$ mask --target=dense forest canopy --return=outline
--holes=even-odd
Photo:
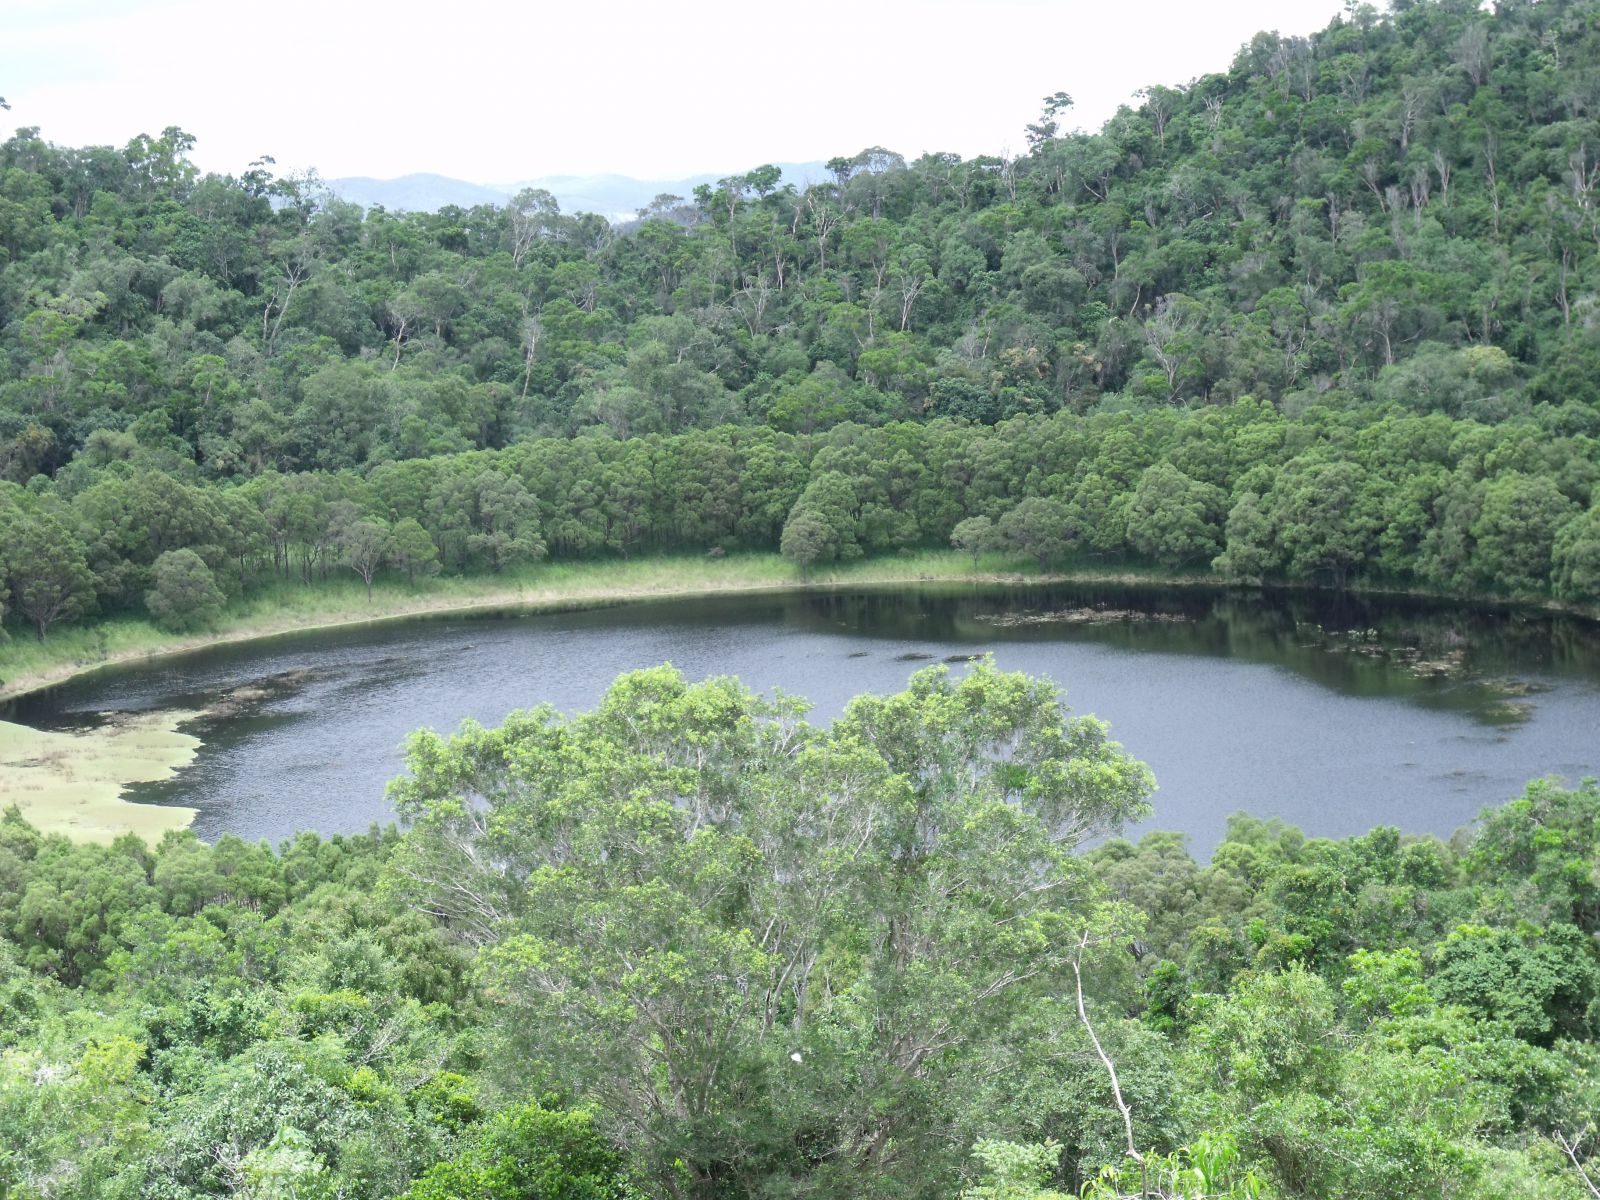
[[[653,204],[623,228],[528,192],[506,207],[363,213],[305,176],[277,178],[265,159],[235,177],[198,174],[178,127],[121,147],[58,148],[26,128],[0,146],[0,473],[12,619],[43,635],[57,619],[132,608],[180,625],[191,618],[148,595],[192,595],[201,619],[272,568],[310,580],[343,562],[362,574],[497,570],[540,557],[783,546],[799,564],[924,545],[958,544],[1045,564],[1091,557],[1341,585],[1357,579],[1593,602],[1599,590],[1600,332],[1593,309],[1600,258],[1600,25],[1595,4],[1547,0],[1482,8],[1465,2],[1356,6],[1311,39],[1257,35],[1228,69],[1179,88],[1151,86],[1096,133],[1066,133],[1071,97],[1053,94],[1019,157],[900,156],[879,147],[831,162],[832,179],[797,189],[768,167]]]
[[[1598,399],[1592,306],[1600,198],[1594,5],[1553,0],[1481,9],[1473,3],[1402,4],[1385,16],[1361,4],[1310,40],[1257,35],[1229,69],[1178,88],[1151,86],[1096,134],[1063,134],[1071,98],[1051,97],[1020,158],[925,155],[911,163],[883,147],[832,160],[833,179],[798,190],[770,166],[655,204],[625,229],[588,214],[563,215],[548,194],[526,193],[509,206],[421,213],[361,212],[305,176],[277,179],[265,159],[236,177],[200,176],[187,158],[193,139],[176,127],[121,147],[58,148],[24,128],[0,148],[7,474],[18,482],[69,463],[94,430],[177,437],[206,476],[351,467],[599,427],[622,437],[739,422],[804,432],[838,422],[957,416],[978,421],[1118,404],[1225,403],[1246,394],[1290,409],[1370,398],[1489,421]]]

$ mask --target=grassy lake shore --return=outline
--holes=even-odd
[[[412,586],[393,580],[376,581],[370,603],[358,578],[336,577],[311,585],[276,583],[232,604],[214,630],[191,634],[169,633],[143,617],[120,617],[90,625],[61,627],[42,643],[19,635],[0,647],[0,702],[106,667],[290,633],[424,616],[477,611],[535,611],[653,599],[762,591],[825,590],[858,585],[898,583],[1031,584],[1063,582],[1223,586],[1214,576],[1126,568],[1035,573],[972,566],[970,557],[954,551],[927,551],[912,555],[869,559],[817,568],[803,581],[795,567],[776,554],[739,554],[720,559],[700,557],[656,557],[631,560],[545,563],[502,575],[427,580]]]
[[[18,637],[0,646],[0,702],[107,667],[299,632],[437,615],[503,611],[535,612],[658,599],[776,591],[819,591],[892,584],[1025,585],[1064,583],[1223,588],[1226,583],[1209,573],[1179,573],[1139,567],[1083,567],[1047,573],[1016,571],[1013,564],[991,559],[975,568],[969,556],[953,551],[930,551],[831,565],[802,580],[794,566],[775,554],[739,554],[724,558],[664,557],[618,561],[540,564],[501,576],[427,580],[412,586],[391,579],[376,583],[370,602],[356,577],[336,577],[308,586],[284,581],[259,590],[230,607],[215,630],[188,635],[165,632],[145,618],[121,617],[82,627],[62,627],[43,643]],[[150,838],[191,823],[194,810],[132,803],[120,798],[127,784],[164,779],[192,760],[200,742],[179,728],[201,713],[157,712],[107,722],[89,730],[59,734],[0,720],[0,797],[19,804],[35,826],[80,840],[106,841],[127,830]],[[1411,589],[1367,587],[1353,590],[1470,602]],[[1518,606],[1593,618],[1595,613],[1553,604]],[[1483,597],[1477,603],[1510,604],[1501,598]]]
[[[1077,566],[1043,573],[989,556],[975,569],[969,555],[950,550],[933,550],[833,564],[802,578],[794,566],[775,553],[741,553],[718,559],[690,556],[538,564],[502,575],[424,580],[414,585],[391,579],[375,581],[370,602],[360,581],[349,573],[308,585],[279,581],[231,604],[214,630],[181,635],[162,630],[148,619],[126,615],[83,626],[61,626],[42,643],[20,633],[0,645],[0,703],[103,668],[228,644],[326,628],[473,611],[536,611],[644,600],[744,592],[826,590],[863,585],[910,583],[1030,585],[1070,583],[1226,588],[1230,584],[1210,572],[1176,572],[1148,566]],[[1493,595],[1465,596],[1402,585],[1354,584],[1348,589],[1356,594],[1398,596],[1600,619],[1600,609]],[[1320,591],[1316,585],[1273,582],[1274,590]]]
[[[311,585],[277,583],[233,604],[213,631],[174,635],[139,617],[121,617],[82,627],[64,625],[43,642],[18,637],[0,646],[0,702],[99,670],[212,647],[314,630],[455,613],[507,611],[537,612],[641,600],[902,583],[1031,583],[1067,579],[1108,582],[1197,583],[1204,579],[1123,571],[1044,576],[973,570],[970,557],[951,551],[835,564],[802,580],[793,566],[774,553],[539,565],[501,576],[428,580],[411,587],[399,581],[376,582],[370,602],[358,579],[336,577]],[[0,720],[0,803],[16,803],[34,827],[82,841],[107,842],[130,830],[149,840],[192,823],[193,809],[132,803],[120,797],[129,784],[165,779],[193,759],[200,741],[179,728],[202,713],[154,712],[80,731],[52,732]]]

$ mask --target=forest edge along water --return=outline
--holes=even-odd
[[[1176,572],[1127,563],[1114,569],[1076,568],[1049,572],[969,569],[965,553],[928,552],[858,560],[813,570],[808,581],[795,580],[790,565],[775,554],[745,553],[716,557],[657,556],[614,562],[556,562],[494,576],[433,581],[433,589],[382,587],[365,597],[354,580],[327,581],[301,596],[302,605],[255,603],[225,617],[214,631],[189,634],[168,633],[145,621],[104,621],[88,629],[57,631],[49,643],[13,642],[0,656],[0,703],[107,668],[205,649],[325,629],[434,616],[505,611],[532,613],[575,606],[740,592],[823,591],[859,586],[932,584],[1018,586],[1063,584],[1225,589],[1248,595],[1261,589],[1229,582],[1210,572]],[[1600,622],[1600,608],[1546,598],[1532,599],[1479,594],[1471,598],[1410,586],[1353,581],[1341,594],[1431,602],[1494,612],[1556,614]],[[1323,590],[1304,582],[1274,581],[1267,590],[1296,594]]]
[[[1233,811],[1288,820],[1315,834],[1343,834],[1381,823],[1446,835],[1539,774],[1578,776],[1600,769],[1600,630],[1590,621],[1526,609],[1466,608],[1406,597],[1102,582],[1003,584],[970,578],[959,583],[851,583],[645,600],[571,595],[533,614],[509,606],[299,633],[106,669],[10,702],[6,714],[35,737],[84,745],[84,785],[105,803],[107,785],[87,747],[141,722],[168,770],[141,769],[93,822],[61,801],[74,755],[20,765],[16,749],[0,749],[3,790],[54,771],[55,788],[19,793],[28,818],[84,839],[114,837],[118,812],[147,835],[191,824],[206,839],[230,833],[276,841],[297,831],[351,832],[392,819],[382,788],[400,769],[400,744],[413,727],[453,729],[463,716],[494,726],[511,710],[548,701],[568,713],[590,707],[617,672],[669,660],[693,677],[732,673],[757,692],[777,687],[815,702],[814,720],[830,720],[855,692],[897,690],[915,669],[993,653],[1002,667],[1046,674],[1064,689],[1071,709],[1110,720],[1112,736],[1157,770],[1156,827],[1179,829],[1207,853]]]

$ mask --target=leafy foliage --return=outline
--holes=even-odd
[[[165,551],[153,564],[153,588],[145,600],[150,612],[164,628],[179,631],[201,628],[214,624],[221,613],[225,598],[204,561],[192,549]]]
[[[1356,4],[1308,39],[1258,34],[1228,67],[1181,88],[1149,87],[1095,133],[1066,133],[1064,92],[1051,95],[1021,157],[900,156],[880,146],[834,160],[831,178],[796,187],[765,166],[613,227],[592,214],[564,215],[548,195],[440,213],[361,212],[308,176],[274,177],[263,162],[235,177],[197,174],[181,128],[114,147],[60,148],[25,128],[0,146],[0,478],[20,485],[0,500],[65,563],[85,562],[25,599],[8,567],[11,612],[44,636],[54,621],[139,607],[161,553],[192,549],[233,596],[271,573],[315,583],[343,563],[361,573],[498,572],[543,558],[784,547],[799,566],[946,543],[963,520],[990,520],[1007,555],[1051,567],[1089,559],[1342,585],[1361,580],[1595,604],[1600,352],[1589,313],[1599,254],[1600,173],[1587,65],[1600,53],[1594,0],[1474,8],[1426,0],[1383,14]],[[397,530],[388,554],[374,554],[378,523]]]
[[[0,1182],[16,1197],[271,1195],[434,1198],[818,1195],[908,1197],[1416,1195],[1577,1197],[1594,1166],[1589,1122],[1600,1090],[1600,956],[1593,937],[1600,789],[1541,781],[1450,844],[1382,830],[1337,843],[1240,816],[1208,865],[1195,862],[1171,833],[1080,848],[1079,838],[1140,812],[1151,779],[1089,718],[1067,716],[1053,687],[980,665],[960,682],[934,668],[896,697],[859,697],[829,729],[805,725],[800,701],[756,698],[728,679],[691,684],[667,667],[622,677],[592,714],[515,713],[502,728],[416,735],[395,794],[412,830],[261,846],[180,836],[91,847],[37,834],[13,810],[0,821]]]

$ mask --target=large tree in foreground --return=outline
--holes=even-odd
[[[668,1195],[717,1197],[793,1187],[826,1195],[912,1194],[959,1163],[978,1106],[1039,1059],[1021,1051],[1073,1027],[1074,969],[1089,948],[1126,935],[1126,915],[1097,901],[1095,884],[1071,849],[1086,835],[1144,813],[1152,775],[1109,740],[1103,722],[1067,715],[1053,685],[980,665],[959,682],[942,667],[919,672],[899,696],[858,698],[825,730],[804,724],[801,702],[760,699],[727,677],[692,685],[668,667],[622,676],[593,713],[566,720],[547,707],[514,715],[497,731],[468,724],[455,738],[416,734],[393,799],[414,830],[394,859],[389,884],[484,950],[485,979],[504,1006],[507,1036],[531,1082],[581,1095]]]

